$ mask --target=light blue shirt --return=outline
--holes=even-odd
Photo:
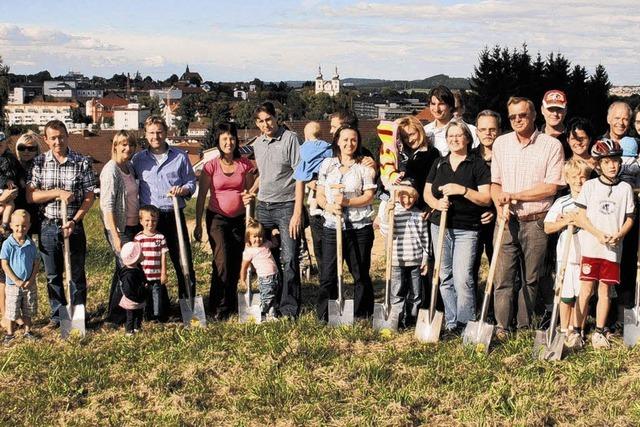
[[[140,206],[147,205],[153,205],[162,211],[171,211],[173,207],[172,199],[167,195],[172,186],[179,186],[186,189],[190,195],[194,193],[196,186],[196,179],[194,171],[185,152],[170,145],[167,150],[165,159],[160,165],[148,148],[136,154],[132,160],[133,166],[139,179],[139,192]],[[178,198],[180,208],[184,208],[185,204],[183,198]]]
[[[32,273],[34,264],[37,259],[37,250],[35,245],[28,235],[22,247],[11,234],[4,242],[0,251],[0,260],[7,260],[12,271],[20,280],[28,280]],[[6,281],[7,285],[15,285],[15,282],[6,274]]]

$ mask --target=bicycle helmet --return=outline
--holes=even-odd
[[[591,154],[594,158],[598,160],[602,158],[609,157],[622,156],[623,151],[619,143],[611,139],[607,138],[603,138],[595,142],[591,149]]]

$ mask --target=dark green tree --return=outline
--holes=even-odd
[[[596,131],[603,134],[607,128],[606,118],[608,107],[610,102],[608,93],[612,86],[608,78],[608,74],[603,66],[600,63],[596,68],[594,73],[588,80],[587,85],[588,103],[590,107],[589,114],[587,116],[591,121]]]
[[[239,101],[233,106],[231,114],[236,125],[240,129],[244,129],[253,127],[254,120],[253,119],[253,112],[255,107],[252,102],[246,101]]]
[[[4,108],[7,103],[9,94],[9,66],[4,63],[2,58],[0,55],[0,129],[5,129],[5,119]]]

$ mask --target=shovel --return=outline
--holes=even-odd
[[[352,299],[348,300],[344,299],[343,290],[343,256],[342,227],[343,219],[341,214],[336,215],[336,238],[337,276],[338,300],[329,300],[328,305],[328,324],[331,326],[352,325],[354,322],[354,302]],[[343,189],[343,185],[334,185],[331,187],[339,192]]]
[[[178,201],[176,196],[172,195],[175,219],[180,255],[180,264],[182,269],[185,285],[187,295],[187,299],[180,299],[179,302],[184,327],[197,326],[206,327],[206,318],[203,301],[201,296],[191,296],[191,281],[183,230]]]
[[[246,281],[247,285],[247,291],[244,293],[238,293],[238,307],[239,323],[246,323],[248,322],[261,323],[262,319],[260,294],[253,295],[251,287],[252,280],[251,276],[253,271],[250,265],[247,273],[247,277]],[[246,205],[246,223],[248,224],[251,219],[251,205],[250,203]]]
[[[61,335],[63,339],[68,338],[73,332],[83,337],[86,335],[85,320],[85,306],[82,304],[72,304],[71,299],[71,282],[72,282],[71,267],[69,237],[67,235],[64,239],[63,249],[65,284],[63,284],[65,291],[65,297],[67,301],[67,306],[61,306],[59,310]],[[61,200],[61,215],[63,226],[68,225],[67,216],[68,205],[66,201]]]
[[[639,234],[638,257],[637,264],[635,298],[635,305],[633,308],[624,310],[624,318],[623,341],[626,346],[631,347],[637,344],[640,338],[640,234]]]
[[[506,223],[505,219],[510,205],[503,205],[502,220],[500,221],[489,270],[484,292],[484,296],[480,319],[477,321],[468,322],[463,333],[463,345],[475,346],[477,351],[488,352],[493,334],[494,326],[486,321],[493,285],[494,276],[503,236]]]
[[[378,303],[374,304],[373,319],[373,328],[377,330],[382,330],[386,329],[397,333],[401,308],[391,305],[390,299],[391,289],[391,275],[392,267],[393,245],[394,218],[395,200],[396,191],[392,188],[390,199],[387,204],[388,218],[388,229],[386,239],[386,243],[385,254],[386,258],[385,281],[385,294],[383,304]]]
[[[563,285],[565,273],[573,237],[574,226],[570,224],[567,228],[567,237],[563,249],[563,257],[559,272],[556,277],[554,301],[549,327],[546,331],[542,330],[536,331],[536,335],[534,341],[533,353],[534,359],[553,361],[560,360],[562,356],[565,338],[565,334],[561,333],[556,330],[559,314],[558,312]]]
[[[436,254],[434,269],[432,279],[432,284],[429,310],[421,309],[419,310],[416,323],[415,336],[418,341],[429,343],[438,343],[443,321],[443,313],[436,310],[437,295],[439,283],[439,278],[446,227],[447,211],[442,211],[440,221],[437,245],[438,250]]]

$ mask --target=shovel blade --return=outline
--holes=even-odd
[[[244,293],[238,293],[238,307],[239,323],[262,323],[261,303],[260,294],[250,294],[247,292]]]
[[[339,300],[329,300],[328,307],[328,325],[332,326],[353,325],[354,321],[354,301],[351,299],[347,300],[343,300],[341,308]]]
[[[192,326],[206,327],[206,317],[203,300],[201,296],[195,296],[193,303],[193,310],[188,299],[180,299],[179,302],[184,327],[188,328]]]
[[[565,335],[564,333],[556,332],[552,339],[549,339],[550,330],[538,330],[534,340],[533,355],[534,359],[549,361],[556,361],[562,359],[562,352],[564,347]]]
[[[632,347],[638,343],[640,338],[640,307],[634,307],[633,309],[624,309],[624,319],[623,340],[624,344],[628,347]]]
[[[391,305],[388,310],[386,308],[384,304],[374,304],[373,318],[372,323],[374,329],[382,331],[386,329],[397,333],[401,308]]]
[[[415,331],[415,336],[418,341],[426,343],[438,343],[440,334],[442,328],[443,318],[443,313],[436,310],[431,320],[430,310],[420,309],[418,315]]]
[[[62,338],[66,339],[71,335],[76,334],[83,338],[86,334],[85,317],[85,306],[81,304],[72,306],[70,305],[60,307],[59,313],[60,319],[60,329]]]
[[[488,353],[494,329],[494,325],[481,321],[473,321],[467,323],[462,336],[464,346],[474,346],[477,352],[481,352]]]

